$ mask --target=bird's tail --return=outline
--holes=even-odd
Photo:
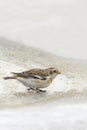
[[[14,77],[3,77],[4,80],[12,79],[16,79],[15,75]]]

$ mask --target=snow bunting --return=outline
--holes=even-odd
[[[5,80],[10,79],[15,79],[19,81],[27,87],[28,87],[28,90],[32,90],[31,89],[38,92],[39,91],[45,92],[47,90],[43,90],[40,88],[45,88],[49,86],[52,82],[55,77],[59,74],[61,74],[61,73],[57,68],[53,67],[45,69],[33,69],[19,73],[13,73],[15,72],[11,73],[14,75],[10,77],[4,77]]]

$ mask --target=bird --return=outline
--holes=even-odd
[[[45,92],[47,91],[42,89],[45,88],[49,86],[58,74],[62,74],[61,73],[56,67],[50,67],[48,68],[43,69],[37,68],[32,69],[18,73],[14,72],[11,73],[14,75],[7,77],[3,77],[5,81],[6,80],[11,79],[15,79],[21,82],[24,86],[28,87],[27,91],[28,90],[32,90],[37,92],[41,91],[39,92]]]

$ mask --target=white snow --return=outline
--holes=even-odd
[[[28,129],[35,130],[58,130],[56,129],[65,130],[82,130],[86,130],[87,128],[87,68],[86,63],[84,60],[83,63],[78,63],[81,61],[77,61],[54,56],[50,54],[43,52],[39,50],[24,46],[20,45],[16,45],[16,42],[13,42],[4,39],[0,41],[0,53],[1,58],[0,63],[0,129],[3,130],[12,130],[10,129],[17,130],[30,130]],[[6,81],[2,78],[5,76],[11,75],[10,72],[18,72],[31,68],[36,67],[40,67],[44,68],[50,66],[57,66],[62,72],[62,74],[56,77],[52,84],[47,88],[46,87],[47,93],[36,93],[31,91],[29,92],[27,91],[25,86],[23,86],[20,82],[13,80],[8,80]],[[9,47],[10,49],[12,51],[9,51]],[[9,43],[12,42],[12,44]],[[43,62],[46,61],[46,63]]]
[[[0,128],[3,130],[21,130],[30,130],[28,129],[35,130],[58,130],[58,129],[62,130],[66,129],[67,130],[86,130],[87,128],[87,105],[74,105],[58,106],[52,107],[54,106],[48,106],[46,107],[44,103],[44,106],[33,107],[28,108],[24,108],[16,110],[4,110],[0,111]]]

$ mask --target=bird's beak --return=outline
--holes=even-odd
[[[57,74],[61,74],[61,73],[58,69]]]

